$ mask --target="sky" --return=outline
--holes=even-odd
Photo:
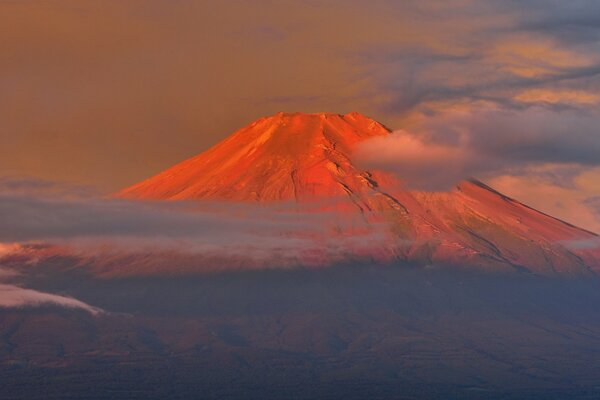
[[[368,144],[365,157],[386,148],[386,155],[377,160],[379,166],[406,176],[414,185],[438,191],[446,183],[469,176],[479,177],[500,191],[577,225],[600,232],[600,133],[600,3],[596,1],[511,0],[379,1],[321,1],[51,0],[0,0],[0,175],[89,185],[107,193],[123,188],[202,151],[257,118],[281,111],[364,113],[396,131],[386,142]],[[423,156],[411,163],[407,148]]]

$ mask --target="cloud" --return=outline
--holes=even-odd
[[[458,125],[458,129],[462,129],[470,135],[470,143],[474,151],[482,152],[487,155],[495,155],[504,159],[508,163],[520,164],[533,163],[575,163],[585,165],[600,165],[600,115],[590,114],[567,111],[557,113],[541,108],[533,108],[522,112],[517,112],[498,110],[477,110],[470,116],[461,120],[449,120],[448,123]],[[444,137],[443,127],[437,123],[436,137]]]
[[[8,269],[6,269],[0,268],[0,282],[3,282],[20,276],[19,272]],[[4,253],[0,251],[0,258],[8,254],[13,254],[18,251],[19,251],[19,247],[15,245],[14,246],[10,246],[10,248],[5,252]],[[1,251],[2,247],[8,248],[5,246],[0,245],[0,249]]]
[[[25,288],[13,281],[21,280],[25,274],[16,270],[0,267],[0,308],[22,308],[39,307],[51,305],[73,309],[80,309],[88,312],[95,316],[105,312],[101,309],[90,305],[71,297],[64,296],[43,292],[36,290]],[[0,259],[8,255],[18,253],[22,250],[21,246],[15,245],[6,245],[0,244]]]
[[[412,187],[423,189],[444,190],[469,177],[487,179],[506,174],[525,174],[537,166],[553,164],[556,168],[567,166],[581,168],[600,165],[600,117],[594,114],[565,111],[559,114],[540,107],[521,111],[507,110],[489,106],[480,106],[440,111],[412,124],[412,131],[398,131],[388,137],[371,139],[359,145],[357,156],[366,166],[394,171]]]
[[[429,8],[419,22],[423,32],[430,32],[429,39],[413,34],[409,40],[396,46],[380,47],[366,51],[365,58],[378,89],[388,95],[390,112],[409,114],[421,111],[439,102],[450,103],[488,101],[497,106],[520,110],[526,105],[513,98],[515,92],[531,90],[590,91],[592,96],[598,93],[600,63],[597,37],[600,31],[591,16],[597,7],[589,2],[547,3],[543,6],[528,6],[537,2],[505,2],[484,1],[456,7],[451,14],[443,9]]]
[[[529,170],[526,174],[503,175],[489,179],[488,183],[497,190],[521,201],[553,216],[595,232],[600,232],[600,209],[594,201],[600,191],[600,167],[583,167],[579,166],[565,167],[559,167],[552,165],[548,165]]]
[[[565,245],[568,248],[575,250],[587,250],[600,249],[600,238],[595,238],[586,240],[582,240],[566,242]]]
[[[393,171],[410,187],[428,190],[443,190],[448,189],[469,175],[471,169],[476,169],[476,161],[466,154],[466,148],[426,142],[420,138],[405,131],[397,131],[386,137],[377,137],[361,143],[355,155],[361,164],[368,168],[375,168]]]
[[[598,94],[589,92],[582,90],[569,90],[537,89],[526,89],[514,97],[515,100],[519,102],[526,103],[553,105],[559,104],[586,105],[597,105],[600,101],[600,97]]]
[[[104,198],[68,198],[56,196],[45,196],[0,193],[0,214],[3,224],[0,234],[0,240],[6,242],[33,241],[43,241],[57,239],[69,239],[87,237],[96,238],[107,236],[159,238],[164,236],[174,238],[186,238],[202,237],[209,239],[221,240],[225,236],[229,238],[242,238],[248,235],[269,237],[291,232],[318,231],[326,227],[320,222],[336,215],[328,212],[315,213],[303,211],[300,205],[290,204],[277,204],[272,207],[248,204],[234,204],[210,202],[171,202],[139,201]],[[348,223],[362,224],[359,218]],[[343,225],[343,219],[336,222]]]
[[[532,106],[591,108],[599,92],[598,5],[588,1],[551,2],[525,1],[448,1],[304,2],[212,2],[200,5],[193,2],[122,2],[60,0],[51,2],[1,2],[0,17],[1,82],[0,117],[3,122],[0,169],[47,178],[93,183],[114,191],[201,151],[256,117],[287,110],[344,112],[358,110],[398,129],[411,130],[407,123],[415,116],[430,115],[451,104],[485,102],[517,111]]]
[[[76,299],[42,292],[30,289],[22,288],[18,286],[0,283],[0,308],[18,308],[37,307],[51,305],[74,309],[80,309],[96,315],[104,312],[100,309],[89,305]]]
[[[45,197],[58,196],[73,198],[89,197],[93,195],[99,195],[96,189],[90,186],[76,185],[68,182],[50,181],[33,177],[13,176],[0,176],[0,193],[3,194],[17,195],[21,194],[29,196],[33,195]]]
[[[125,1],[120,2],[60,0],[50,2],[0,1],[0,86],[0,120],[4,121],[0,139],[0,170],[52,179],[91,183],[107,191],[117,190],[200,152],[251,120],[280,111],[360,111],[396,129],[407,131],[424,144],[441,146],[455,153],[477,152],[492,165],[472,159],[473,153],[432,170],[433,186],[446,186],[438,171],[449,172],[451,181],[462,175],[492,176],[505,173],[526,179],[537,163],[573,163],[585,168],[595,165],[600,87],[600,4],[592,1],[497,0],[399,1],[350,2],[346,1],[213,2]],[[468,142],[452,139],[461,130],[471,131],[467,151],[459,147]],[[499,150],[490,154],[489,147],[497,145]]]
[[[0,194],[0,217],[4,221],[0,231],[0,241],[5,243],[0,252],[0,258],[37,263],[52,257],[74,257],[91,263],[101,269],[118,269],[125,270],[129,267],[148,270],[159,268],[203,270],[246,267],[250,268],[328,265],[362,257],[377,257],[382,253],[389,253],[381,244],[388,231],[382,223],[368,222],[359,214],[342,214],[326,211],[328,203],[307,204],[285,203],[262,205],[203,202],[170,202],[138,201],[104,198],[13,192]],[[22,243],[11,247],[7,243]]]

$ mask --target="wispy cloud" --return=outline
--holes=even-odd
[[[4,246],[5,258],[15,254],[41,256],[52,254],[52,250],[33,250],[32,243],[61,247],[63,255],[95,260],[94,265],[100,268],[120,268],[124,270],[135,265],[145,264],[149,270],[155,267],[165,269],[168,264],[174,264],[171,268],[204,270],[245,267],[275,267],[327,265],[361,257],[376,257],[390,250],[383,250],[381,243],[388,231],[383,225],[366,221],[360,213],[341,214],[333,212],[313,210],[327,208],[327,203],[303,205],[295,204],[258,205],[205,202],[157,202],[57,195],[28,194],[21,192],[0,194],[0,215],[4,223],[0,230],[0,242],[26,244],[12,248]]]
[[[600,133],[598,129],[600,117],[566,111],[560,115],[541,108],[518,112],[487,107],[443,111],[429,117],[414,125],[412,132],[400,131],[386,138],[376,138],[362,144],[357,155],[371,165],[397,171],[410,185],[419,186],[454,185],[458,180],[474,176],[484,178],[503,174],[523,172],[526,167],[546,164],[592,166],[600,165]]]
[[[0,308],[17,308],[22,309],[27,308],[47,306],[49,305],[74,309],[78,309],[86,311],[94,315],[98,315],[105,312],[101,309],[90,305],[74,298],[63,295],[53,294],[27,288],[17,282],[23,278],[23,273],[0,266]],[[4,256],[19,252],[21,246],[15,245],[8,246],[4,245],[0,245],[0,260]],[[1,250],[4,249],[4,254]]]
[[[600,249],[600,238],[593,238],[593,239],[573,241],[570,241],[565,243],[566,247],[575,250],[581,250]]]
[[[100,309],[89,305],[83,302],[73,298],[51,294],[30,289],[23,288],[18,286],[0,283],[0,308],[22,308],[37,307],[51,305],[74,309],[80,309],[96,315],[104,312]]]

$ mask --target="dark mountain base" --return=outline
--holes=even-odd
[[[318,271],[267,271],[178,278],[142,278],[122,280],[98,280],[76,273],[28,278],[27,285],[52,292],[67,294],[109,311],[106,315],[93,316],[85,312],[57,308],[7,309],[0,311],[0,399],[57,398],[123,399],[152,398],[245,399],[590,399],[600,398],[600,282],[593,280],[553,280],[542,278],[489,276],[396,268],[336,268]]]
[[[50,369],[44,368],[30,368],[26,370],[3,370],[0,377],[3,383],[3,399],[226,399],[375,399],[397,399],[401,400],[424,399],[447,400],[459,399],[474,400],[480,399],[501,400],[507,399],[558,400],[569,399],[594,400],[600,397],[600,388],[564,387],[560,388],[488,389],[477,386],[421,383],[401,380],[389,380],[375,381],[364,378],[329,380],[300,379],[291,375],[258,382],[248,379],[234,379],[224,371],[208,377],[197,370],[208,367],[201,363],[176,359],[164,359],[151,362],[142,359],[135,363],[122,364],[107,362],[95,367]]]

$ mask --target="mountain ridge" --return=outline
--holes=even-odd
[[[331,209],[340,213],[341,217],[359,214],[369,223],[386,223],[389,235],[387,246],[398,258],[423,264],[454,264],[546,274],[569,273],[587,273],[600,267],[597,249],[571,249],[565,243],[596,238],[596,234],[550,216],[505,195],[474,179],[461,182],[451,192],[423,192],[407,190],[400,179],[386,172],[363,168],[353,161],[353,152],[358,144],[370,138],[389,135],[392,130],[358,112],[345,114],[323,113],[310,114],[296,113],[280,113],[259,119],[240,129],[205,152],[184,161],[150,178],[119,192],[116,196],[133,199],[187,200],[206,200],[269,203],[275,201],[292,201],[309,204],[326,198],[335,204]]]

